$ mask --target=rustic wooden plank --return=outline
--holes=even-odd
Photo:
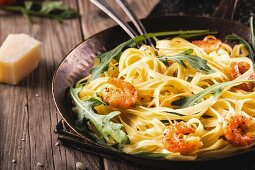
[[[81,16],[82,29],[85,36],[85,38],[93,35],[96,33],[101,31],[114,25],[116,25],[115,21],[114,21],[105,14],[98,8],[93,4],[86,0],[78,0],[81,14],[82,18]],[[128,0],[129,3],[139,18],[145,18],[153,8],[159,1],[160,0],[138,0],[140,1],[134,0]],[[116,9],[117,13],[121,15],[126,20],[128,20],[127,16],[125,15],[119,6],[115,3],[114,4],[114,0],[108,0],[109,4],[115,9]]]
[[[0,169],[15,169],[16,166],[20,167],[20,169],[30,169],[30,161],[26,162],[30,159],[30,147],[29,142],[21,140],[29,133],[28,124],[28,114],[26,109],[27,99],[26,95],[27,87],[27,80],[23,80],[19,86],[10,86],[4,84],[0,85],[0,115],[1,119],[0,128]],[[23,24],[23,21],[19,22],[18,17],[12,16],[5,16],[0,18],[0,24],[1,36],[0,41],[2,42],[6,37],[10,33],[16,33],[17,31],[14,25]],[[18,32],[28,32],[29,26],[25,25],[19,28]],[[17,161],[16,163],[12,163],[13,159]],[[23,149],[19,149],[20,146]]]
[[[100,31],[110,27],[117,24],[115,22],[101,11],[98,8],[88,1],[82,0],[78,0],[81,17],[82,30],[85,38],[89,37]],[[134,0],[129,0],[129,2],[132,8],[135,11],[139,18],[143,18],[147,16],[148,14],[159,1],[160,0],[138,0],[140,1]],[[105,170],[116,170],[120,169],[125,170],[132,170],[141,169],[131,165],[130,165],[124,162],[117,161],[106,159],[104,159],[104,164]],[[108,2],[116,9],[118,14],[119,14],[127,20],[128,20],[127,16],[126,16],[118,6],[118,5],[113,2],[113,0],[109,0]]]
[[[14,33],[24,32],[42,41],[43,47],[41,60],[39,66],[27,79],[23,80],[21,84],[14,86],[0,84],[0,133],[0,169],[67,169],[65,170],[75,169],[75,163],[78,161],[83,162],[90,169],[102,169],[102,161],[99,157],[82,153],[62,146],[55,146],[57,136],[53,132],[56,124],[60,118],[56,111],[52,98],[51,91],[51,80],[55,69],[58,64],[70,50],[82,40],[81,27],[78,19],[67,21],[63,24],[47,19],[37,19],[35,23],[31,25],[21,16],[7,14],[0,16],[0,23],[1,43],[11,31]],[[76,1],[71,1],[65,0],[66,3],[75,8],[77,7]],[[40,162],[45,166],[41,167],[36,166],[37,162]],[[16,159],[16,163],[12,163],[12,159]]]

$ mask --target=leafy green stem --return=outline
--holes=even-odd
[[[242,38],[236,34],[230,34],[232,35],[227,35],[225,38],[228,40],[234,40],[238,41],[243,44],[248,48],[249,52],[249,57],[254,63],[255,61],[255,59],[254,50],[247,41],[246,41]]]
[[[113,58],[117,58],[125,47],[134,47],[145,40],[149,38],[164,36],[180,36],[178,35],[186,36],[190,36],[195,35],[193,36],[198,36],[206,34],[215,33],[208,30],[188,30],[186,31],[174,31],[166,32],[150,33],[138,36],[134,38],[122,43],[112,50],[104,53],[98,56],[98,57],[101,61],[100,64],[91,70],[91,75],[90,80],[93,80],[99,77],[100,77],[101,72],[106,68],[109,63]]]
[[[78,113],[78,120],[79,124],[84,125],[84,120],[89,120],[93,125],[93,126],[96,130],[96,134],[99,134],[98,138],[99,137],[103,137],[104,140],[109,144],[116,144],[120,145],[127,144],[129,143],[129,139],[127,135],[122,129],[123,125],[118,123],[111,122],[111,119],[121,113],[117,111],[112,112],[107,115],[100,115],[96,113],[93,109],[94,105],[98,105],[98,101],[93,99],[88,101],[79,99],[78,95],[82,88],[82,87],[75,88],[71,87],[70,88],[70,94],[73,101],[77,109]]]
[[[186,63],[185,65],[184,61],[188,61],[191,67],[192,67],[197,70],[207,74],[215,72],[207,65],[207,60],[205,60],[197,56],[193,55],[192,56],[193,51],[192,49],[188,49],[182,53],[172,56],[166,56],[157,58],[162,61],[167,61],[172,60],[176,62],[186,68],[187,68]]]
[[[32,19],[32,16],[44,17],[51,18],[57,20],[61,22],[62,20],[67,19],[79,17],[79,13],[75,10],[70,8],[67,6],[61,1],[24,1],[23,4],[14,6],[1,6],[0,9],[2,10],[14,12],[23,14],[25,18],[29,20],[31,23]]]
[[[240,84],[244,82],[251,82],[255,83],[255,80],[234,80],[232,81],[226,82],[218,84],[215,84],[194,95],[189,97],[180,99],[174,102],[175,103],[182,108],[184,108],[195,105],[195,104],[200,102],[204,97],[210,94],[211,94],[215,97],[214,98],[220,97],[219,96],[226,87],[230,87],[229,88]]]

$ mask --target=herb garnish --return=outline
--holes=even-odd
[[[32,22],[32,16],[46,17],[49,18],[54,19],[60,22],[61,22],[65,19],[69,19],[78,17],[80,16],[78,12],[75,10],[67,6],[61,1],[25,1],[22,3],[17,5],[7,6],[1,6],[0,9],[7,11],[16,12],[23,14],[23,15],[28,21]]]
[[[134,38],[122,43],[112,50],[102,54],[97,57],[101,60],[99,65],[95,67],[91,70],[91,75],[90,80],[93,80],[99,77],[100,77],[101,72],[106,68],[109,63],[113,58],[117,58],[125,47],[134,47],[145,40],[149,38],[163,36],[180,36],[178,35],[185,36],[191,36],[193,35],[198,36],[208,34],[214,34],[217,32],[211,32],[208,30],[192,30],[188,31],[174,31],[166,32],[150,33],[138,36]]]
[[[230,88],[244,82],[255,82],[255,80],[233,80],[235,81],[231,81],[218,84],[215,84],[194,95],[189,97],[179,99],[179,100],[174,101],[174,104],[178,105],[181,108],[185,108],[191,106],[192,106],[198,103],[206,96],[210,94],[215,98],[219,97],[219,96],[223,91],[226,87]]]
[[[207,65],[207,60],[205,60],[197,56],[193,55],[192,56],[193,50],[194,49],[189,49],[179,54],[173,56],[169,56],[159,57],[158,59],[162,61],[174,60],[176,62],[186,68],[187,68],[186,63],[185,65],[184,61],[188,61],[191,67],[192,67],[197,70],[207,74],[215,72]]]
[[[253,17],[251,17],[250,20],[250,30],[251,44],[250,44],[242,38],[236,34],[232,34],[228,35],[225,37],[227,41],[228,40],[232,40],[239,41],[239,43],[243,44],[248,48],[249,52],[249,58],[253,61],[251,62],[255,63],[255,39],[253,25]]]
[[[94,100],[80,100],[78,96],[79,93],[82,89],[81,85],[80,87],[75,87],[77,88],[70,87],[70,91],[71,97],[78,111],[78,118],[77,123],[78,121],[80,127],[83,123],[85,127],[86,126],[83,121],[86,120],[92,123],[94,128],[96,131],[95,133],[99,135],[98,138],[102,137],[107,143],[108,144],[118,144],[119,146],[130,143],[128,136],[122,129],[123,125],[118,123],[111,122],[111,119],[121,113],[119,111],[115,111],[110,113],[107,115],[100,115],[96,113],[93,109],[93,105],[94,106],[98,105],[98,101]]]
[[[254,50],[247,41],[246,41],[242,38],[236,34],[230,34],[232,35],[227,35],[225,38],[228,40],[234,40],[239,41],[239,43],[243,44],[248,48],[249,52],[249,57],[254,63],[255,59]]]

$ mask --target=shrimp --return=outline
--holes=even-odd
[[[200,40],[192,41],[192,43],[202,48],[207,53],[209,53],[219,48],[222,43],[220,40],[215,37],[211,35],[206,36],[203,40]]]
[[[232,62],[230,66],[230,76],[232,80],[233,80],[240,76],[244,73],[250,68],[250,64],[246,62]],[[240,89],[247,91],[252,91],[255,86],[255,83],[251,82],[245,82],[240,85],[239,86]],[[248,78],[251,80],[255,80],[255,73],[254,73]]]
[[[131,83],[125,81],[118,78],[109,78],[108,82],[107,82],[110,86],[103,89],[101,95],[103,101],[113,107],[120,108],[129,108],[137,102],[138,98],[138,93],[137,91]]]
[[[163,140],[162,138],[163,143],[167,150],[171,151],[172,152],[178,152],[183,155],[190,155],[201,147],[201,144],[199,140],[197,140],[197,138],[190,136],[189,136],[186,138],[184,138],[184,135],[188,135],[194,133],[195,130],[190,126],[189,126],[183,122],[176,122],[173,124],[168,125],[164,131]]]
[[[255,122],[251,119],[253,118],[248,118],[244,116],[240,115],[235,115],[229,120],[228,125],[224,130],[223,133],[224,139],[233,145],[242,147],[243,146],[247,146],[253,143],[255,139]]]

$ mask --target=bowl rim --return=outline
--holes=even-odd
[[[216,157],[211,157],[203,159],[186,160],[184,159],[163,159],[161,158],[143,157],[132,154],[114,150],[112,150],[100,144],[95,141],[90,141],[91,140],[84,136],[72,126],[70,124],[65,118],[61,112],[58,106],[55,96],[55,91],[56,77],[59,69],[64,62],[70,54],[71,53],[78,47],[82,44],[97,36],[110,30],[116,29],[121,27],[119,25],[115,25],[108,28],[98,32],[86,38],[79,43],[70,50],[61,61],[56,68],[54,72],[54,74],[52,78],[51,89],[52,94],[55,107],[56,107],[58,114],[60,114],[62,119],[63,119],[72,130],[83,139],[97,144],[103,149],[107,149],[110,152],[115,152],[115,154],[119,155],[123,155],[122,158],[125,157],[131,157],[139,159],[150,160],[155,160],[163,162],[173,162],[198,163],[211,162],[228,159],[232,159],[241,155],[248,154],[255,151],[255,147],[244,150],[238,151],[224,156]],[[241,27],[241,29],[246,29],[248,32],[249,28],[247,26],[235,21],[231,21],[226,19],[213,17],[194,16],[186,15],[167,15],[163,16],[154,16],[141,19],[142,22],[150,22],[150,20],[162,18],[194,18],[204,20],[214,20],[216,19],[230,24],[234,24],[235,27]],[[121,156],[117,158],[121,159]]]

